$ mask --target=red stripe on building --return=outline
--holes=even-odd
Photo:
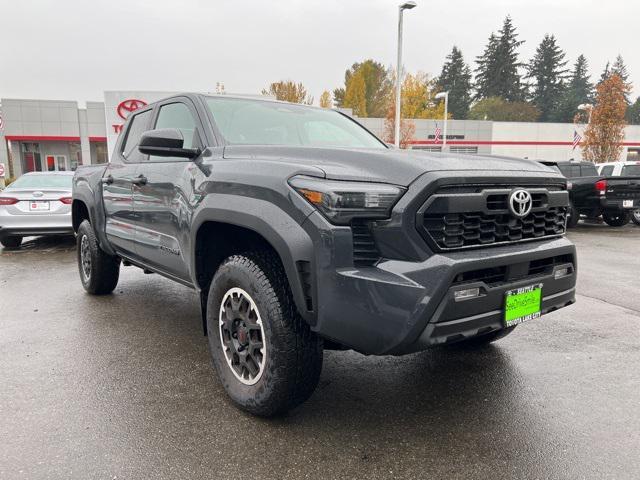
[[[107,137],[99,136],[90,136],[89,138],[89,142],[107,142]]]
[[[11,141],[57,141],[80,142],[80,136],[36,136],[6,135],[5,138]]]

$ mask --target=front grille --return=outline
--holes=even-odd
[[[479,247],[533,240],[565,234],[568,194],[560,189],[541,186],[525,187],[532,195],[532,212],[523,218],[515,217],[509,210],[508,201],[509,195],[515,187],[486,185],[482,187],[475,187],[474,191],[460,189],[444,188],[432,195],[419,212],[417,222],[420,233],[439,250],[450,250]]]
[[[355,266],[370,266],[375,264],[380,259],[380,255],[376,246],[368,223],[363,221],[353,221],[351,226],[353,238],[353,257]]]

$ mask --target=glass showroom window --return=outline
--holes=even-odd
[[[37,143],[21,143],[22,155],[22,168],[23,172],[43,171],[42,170],[40,151],[40,145]]]

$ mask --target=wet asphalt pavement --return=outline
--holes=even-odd
[[[73,239],[32,239],[19,251],[0,251],[0,479],[114,479],[285,478],[636,479],[640,474],[640,226],[614,229],[601,225],[580,226],[569,235],[579,248],[578,303],[517,328],[516,332],[491,347],[479,351],[435,350],[403,357],[366,357],[353,352],[326,352],[320,386],[309,401],[282,419],[262,420],[240,412],[229,403],[210,365],[206,341],[202,335],[197,297],[192,291],[155,275],[145,275],[136,268],[124,268],[115,295],[94,298],[83,292],[77,274]]]

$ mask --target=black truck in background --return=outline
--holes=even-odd
[[[599,174],[595,164],[588,162],[575,162],[569,161],[563,162],[541,161],[541,163],[556,169],[567,178],[567,187],[570,198],[570,206],[568,216],[567,225],[570,229],[576,226],[581,216],[593,219],[602,216],[603,221],[608,225],[614,227],[620,227],[628,224],[635,209],[640,208],[640,177],[604,177]]]

